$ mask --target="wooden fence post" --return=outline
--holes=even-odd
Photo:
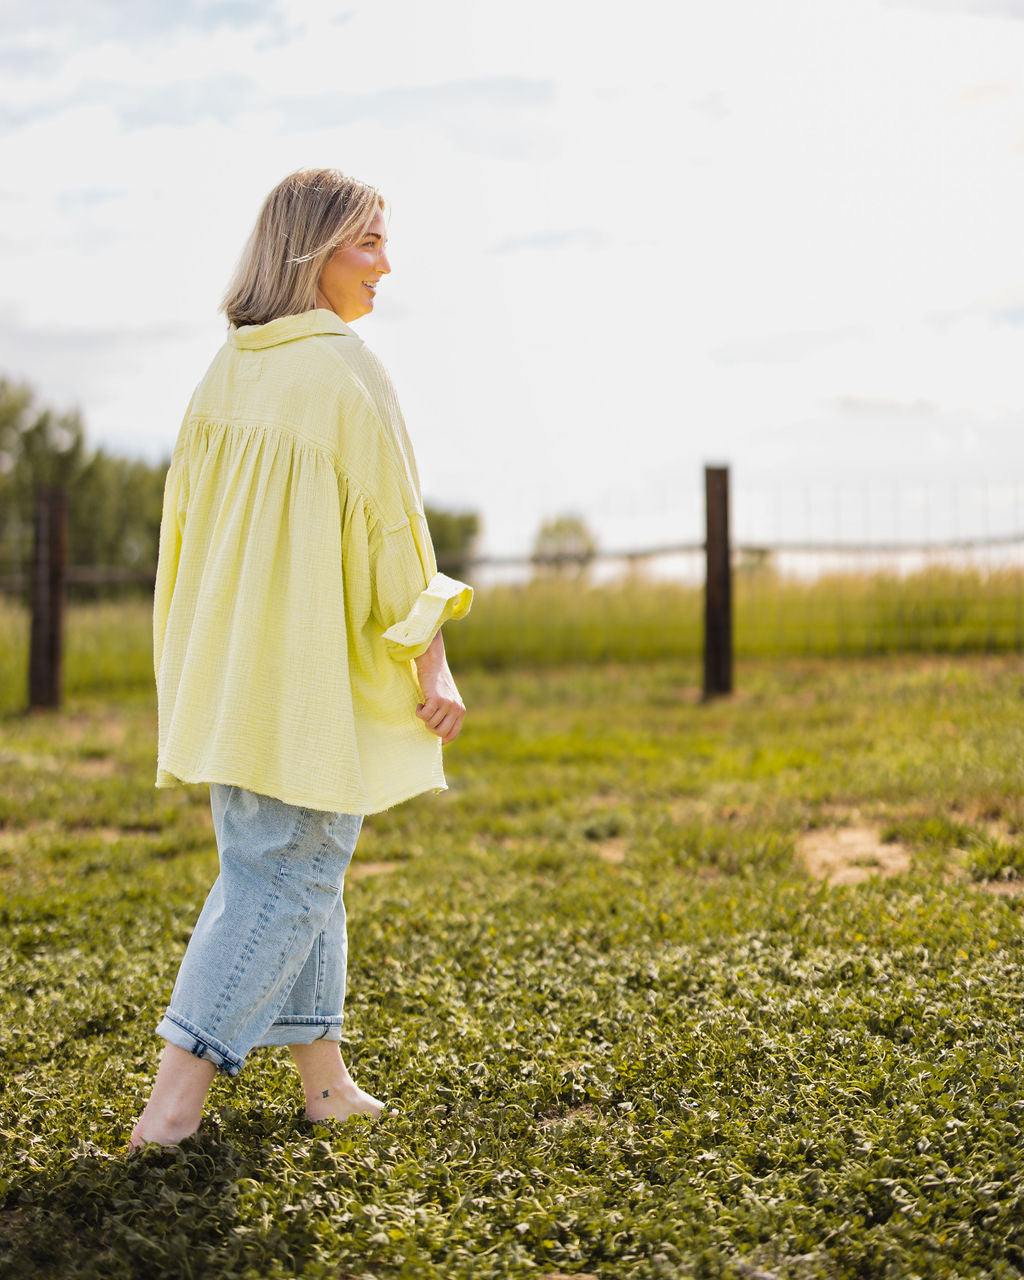
[[[56,708],[60,706],[62,690],[63,612],[68,543],[67,492],[57,485],[39,488],[36,496],[34,552],[30,588],[31,622],[29,678],[29,708]]]
[[[706,516],[706,567],[704,657],[704,700],[733,692],[733,656],[731,570],[729,519],[729,491],[728,468],[706,466],[705,472]]]

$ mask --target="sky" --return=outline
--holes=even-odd
[[[392,371],[417,453],[427,502],[482,515],[484,553],[527,553],[542,520],[569,513],[585,519],[604,549],[648,547],[700,536],[704,464],[731,466],[734,526],[745,538],[962,535],[1024,527],[1024,0],[519,0],[512,6],[469,0],[310,0],[0,1],[0,375],[31,382],[44,404],[82,410],[90,443],[149,460],[168,457],[190,394],[225,335],[218,303],[265,194],[288,172],[309,165],[334,166],[379,186],[390,199],[390,274],[358,331]]]

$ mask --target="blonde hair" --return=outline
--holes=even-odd
[[[345,175],[335,169],[302,169],[288,176],[266,198],[220,307],[235,326],[264,324],[280,316],[298,314],[316,307],[316,286],[324,265],[336,248],[356,243],[366,231],[379,210],[386,210],[386,200],[376,188]]]

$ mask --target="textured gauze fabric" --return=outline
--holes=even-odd
[[[154,612],[154,655],[159,707],[158,787],[187,782],[234,784],[300,806],[353,814],[374,813],[422,792],[445,788],[440,740],[414,714],[421,694],[413,659],[424,652],[441,623],[468,613],[473,589],[438,572],[423,508],[415,460],[392,384],[384,368],[353,330],[332,312],[320,309],[233,330],[191,399],[172,457],[165,490]]]

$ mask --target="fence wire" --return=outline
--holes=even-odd
[[[895,653],[1024,652],[1024,482],[975,483],[831,482],[826,483],[733,485],[731,496],[734,641],[737,656],[856,656]],[[644,548],[600,549],[590,558],[480,557],[464,566],[474,582],[497,593],[508,627],[529,632],[528,652],[540,658],[546,652],[592,654],[608,651],[635,658],[701,653],[704,567],[703,504],[695,491],[678,513],[682,539]],[[495,619],[493,643],[499,644],[501,627]],[[518,612],[504,600],[518,599]],[[565,634],[575,618],[575,635]]]
[[[1024,482],[993,481],[987,484],[898,485],[837,483],[784,486],[734,484],[731,497],[734,644],[737,657],[876,655],[894,653],[1024,653]],[[516,661],[645,660],[674,656],[700,657],[703,642],[704,516],[700,492],[692,492],[679,512],[680,539],[646,547],[600,548],[588,557],[479,556],[460,559],[459,569],[479,589],[472,622],[450,629],[452,653],[490,665],[508,665]],[[9,609],[23,607],[32,555],[32,512],[5,502],[0,508],[0,588]],[[154,565],[81,565],[71,544],[68,583],[72,602],[115,595],[144,601],[152,587]]]

